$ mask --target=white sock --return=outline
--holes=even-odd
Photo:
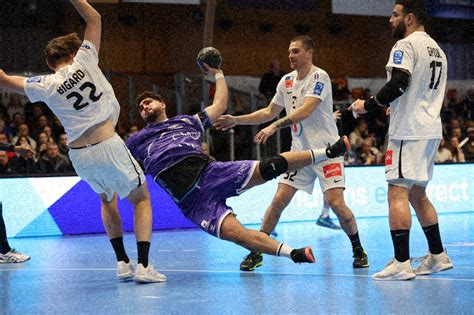
[[[326,199],[326,198],[323,197],[323,206],[321,214],[321,217],[325,218],[329,216],[329,204]]]
[[[290,247],[282,243],[280,243],[276,252],[276,256],[281,256],[291,258],[291,253],[293,249],[293,248]]]
[[[327,155],[326,154],[326,149],[312,149],[310,150],[312,157],[312,163],[315,164],[328,159]]]

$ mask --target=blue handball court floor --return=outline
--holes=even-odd
[[[22,264],[0,264],[1,285],[0,314],[474,314],[474,212],[458,214],[440,215],[439,220],[444,244],[455,267],[445,272],[428,276],[419,276],[414,281],[396,282],[380,282],[372,280],[371,275],[383,268],[393,253],[387,218],[358,218],[359,232],[370,260],[370,269],[353,270],[350,244],[344,232],[326,229],[309,222],[283,223],[277,227],[278,239],[294,248],[312,245],[317,260],[316,264],[295,264],[287,258],[265,256],[264,265],[253,272],[239,272],[239,263],[248,252],[239,246],[213,238],[197,229],[154,232],[151,253],[152,264],[161,272],[167,275],[168,282],[152,284],[120,283],[115,275],[115,258],[106,235],[96,235],[61,237],[21,238],[9,240],[12,246],[32,256],[31,260]],[[413,257],[426,255],[427,244],[418,222],[414,217],[411,235],[411,253]],[[133,233],[124,236],[129,255],[135,260],[137,254]]]

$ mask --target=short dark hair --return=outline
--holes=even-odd
[[[403,6],[403,12],[405,15],[411,13],[416,17],[418,24],[423,25],[424,25],[428,17],[427,11],[424,0],[396,0],[396,4],[399,5]]]
[[[73,33],[63,36],[57,37],[48,42],[44,50],[44,56],[47,63],[50,67],[55,68],[62,62],[69,59],[70,55],[75,55],[81,46],[82,42],[77,33]]]
[[[315,48],[315,43],[311,37],[307,35],[300,35],[293,37],[291,40],[291,42],[301,41],[305,49],[305,50],[312,49],[314,52]]]
[[[164,98],[160,94],[150,91],[146,91],[138,95],[135,101],[136,106],[138,107],[143,100],[147,98],[149,98],[162,102],[164,102]]]

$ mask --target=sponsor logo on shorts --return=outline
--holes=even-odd
[[[333,164],[329,164],[323,167],[324,177],[325,178],[329,178],[337,176],[342,176],[342,168],[340,163],[331,163]]]
[[[395,65],[396,64],[401,64],[403,59],[403,55],[404,55],[403,51],[399,50],[395,50],[397,51],[394,51],[393,57]]]
[[[318,82],[317,82],[315,86],[315,88],[313,92],[313,94],[320,96],[324,88],[324,83]]]
[[[41,78],[43,77],[37,76],[33,77],[27,79],[27,83],[37,83],[41,82]]]
[[[391,166],[392,164],[392,160],[393,150],[388,150],[385,155],[385,165],[387,166]]]
[[[209,225],[209,222],[205,221],[207,220],[202,220],[200,224],[203,229],[207,229]]]
[[[293,76],[286,76],[285,79],[285,88],[292,88],[293,86]]]

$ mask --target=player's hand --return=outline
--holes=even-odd
[[[14,148],[14,151],[22,156],[24,156],[29,153],[34,153],[34,152],[29,145],[23,145],[19,146],[15,146]]]
[[[254,139],[254,143],[255,142],[258,144],[263,144],[277,131],[277,127],[275,127],[272,123],[271,125],[259,131],[256,135]]]
[[[359,115],[367,113],[367,112],[364,107],[364,105],[365,101],[363,100],[358,99],[350,105],[348,109],[349,111],[350,109],[353,113],[354,118],[358,119]]]
[[[222,115],[215,121],[213,125],[216,129],[225,131],[237,125],[237,120],[235,116],[229,115]]]
[[[340,110],[337,110],[333,112],[332,116],[334,121],[336,121],[340,119],[341,118],[341,114]]]
[[[204,63],[204,66],[207,70],[208,71],[203,73],[208,74],[212,74],[213,76],[218,73],[222,73],[223,75],[223,71],[220,69],[210,67],[207,63]]]

